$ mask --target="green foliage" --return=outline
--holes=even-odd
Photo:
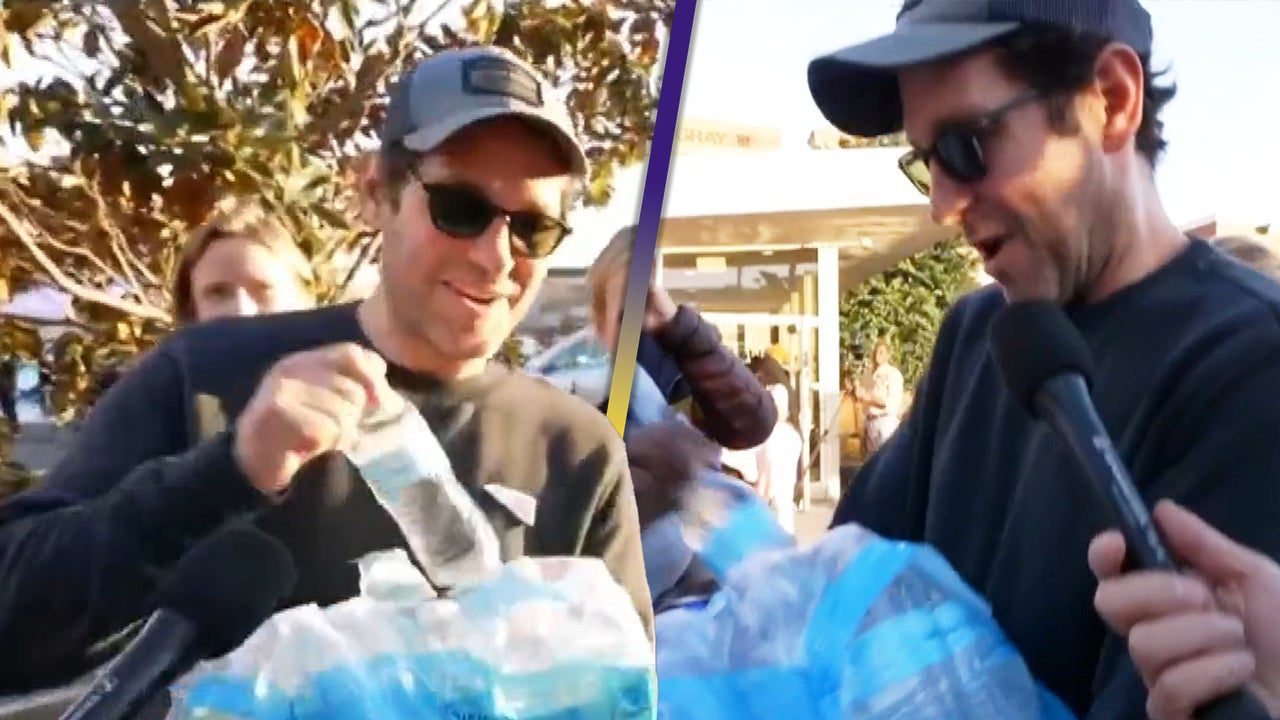
[[[406,0],[75,0],[5,3],[0,13],[0,65],[39,62],[57,71],[0,97],[0,123],[35,150],[49,151],[42,161],[0,168],[0,300],[34,286],[52,284],[72,295],[76,341],[64,343],[54,359],[54,404],[62,417],[74,417],[93,401],[92,375],[149,347],[172,326],[168,285],[186,233],[229,196],[257,197],[278,215],[316,267],[322,301],[340,297],[358,265],[376,256],[376,236],[360,224],[351,180],[362,151],[371,147],[382,120],[388,84],[419,60],[443,49],[489,42],[512,49],[567,89],[569,105],[594,165],[586,200],[593,205],[607,201],[615,168],[644,158],[653,129],[660,40],[671,19],[675,0],[570,0],[554,3],[513,0],[440,0],[437,7]],[[21,321],[0,317],[0,336],[32,333]]]
[[[842,135],[839,140],[839,146],[846,149],[855,148],[894,147],[905,147],[909,145],[904,131],[891,134],[871,137],[862,137],[847,135]]]
[[[909,387],[918,382],[927,366],[940,324],[947,309],[962,295],[978,287],[974,275],[979,263],[977,257],[962,241],[953,239],[904,260],[895,267],[867,280],[843,298],[841,304],[841,332],[842,354],[846,364],[846,376],[855,376],[869,357],[877,338],[888,337],[896,365],[902,372]]]

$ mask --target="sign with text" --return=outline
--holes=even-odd
[[[756,151],[777,149],[781,143],[781,133],[774,129],[700,120],[687,120],[679,127],[678,152],[714,150]]]

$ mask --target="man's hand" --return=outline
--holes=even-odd
[[[386,396],[386,364],[380,356],[355,344],[338,344],[290,355],[279,361],[265,377],[237,422],[233,453],[237,463],[256,489],[271,496],[287,488],[297,470],[308,461],[322,454],[339,448],[354,436],[357,425],[367,406]]]
[[[702,469],[718,467],[719,448],[700,432],[681,419],[677,418],[629,431],[626,440],[627,453],[636,497],[641,526],[645,527],[667,512],[676,509],[681,491],[695,480]]]
[[[1114,632],[1128,640],[1130,653],[1150,693],[1147,710],[1153,720],[1189,720],[1196,707],[1248,684],[1274,716],[1280,715],[1280,583],[1280,566],[1264,555],[1237,544],[1189,512],[1166,500],[1157,505],[1154,514],[1172,553],[1185,561],[1196,576],[1150,571],[1120,574],[1126,548],[1122,534],[1112,530],[1095,537],[1089,549],[1089,565],[1100,582],[1095,598],[1095,607]]]

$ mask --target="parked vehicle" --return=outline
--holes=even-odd
[[[527,362],[524,368],[527,373],[544,378],[561,389],[581,397],[593,405],[601,405],[606,401],[612,373],[612,358],[590,329],[584,329],[571,334]]]

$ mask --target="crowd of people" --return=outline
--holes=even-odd
[[[807,76],[813,100],[837,129],[864,137],[904,131],[912,145],[899,167],[927,199],[935,222],[961,228],[997,284],[960,299],[944,319],[928,369],[909,405],[889,344],[879,342],[852,393],[866,410],[866,459],[840,500],[832,525],[857,523],[883,536],[934,546],[985,600],[1035,677],[1080,717],[1185,719],[1209,699],[1245,687],[1280,717],[1280,636],[1269,621],[1280,601],[1279,445],[1272,438],[1280,416],[1280,292],[1271,258],[1237,243],[1218,246],[1179,231],[1160,202],[1153,171],[1165,144],[1159,117],[1174,92],[1151,67],[1151,19],[1136,0],[980,3],[906,2],[894,33],[814,60]],[[398,391],[424,415],[497,531],[507,560],[526,554],[598,556],[627,593],[650,634],[656,613],[715,593],[716,581],[671,527],[684,491],[706,469],[731,470],[790,524],[806,461],[792,417],[792,380],[775,356],[747,364],[726,347],[713,325],[651,280],[636,361],[678,412],[666,423],[614,432],[603,411],[489,359],[528,310],[547,272],[547,259],[568,233],[567,212],[588,164],[567,109],[538,71],[506,51],[485,47],[439,53],[417,65],[391,91],[380,149],[359,180],[362,213],[383,239],[379,285],[361,301],[315,308],[305,264],[270,217],[238,206],[195,234],[173,292],[183,327],[124,372],[86,420],[73,446],[37,488],[0,504],[0,647],[0,687],[11,692],[69,681],[101,661],[101,643],[146,617],[159,579],[198,540],[231,523],[249,521],[286,544],[298,568],[298,584],[282,606],[340,601],[358,593],[355,558],[406,543],[341,452],[376,399]],[[1106,505],[1085,490],[1063,447],[1023,410],[1002,381],[987,339],[992,322],[1009,304],[1038,299],[1061,305],[1093,355],[1092,399],[1171,547],[1193,573],[1130,572]],[[589,274],[592,325],[604,344],[616,350],[636,230],[627,227],[604,248]],[[485,487],[497,484],[537,500],[531,524]]]

